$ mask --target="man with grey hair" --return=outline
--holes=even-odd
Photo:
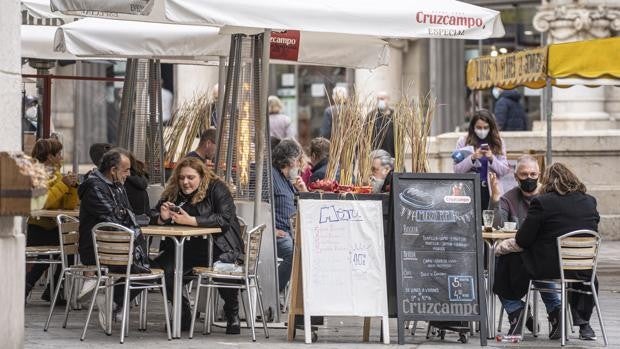
[[[501,196],[501,184],[495,173],[489,174],[492,193],[489,208],[495,211],[494,226],[502,225],[506,222],[517,222],[517,229],[525,219],[532,199],[538,194],[541,186],[538,180],[540,176],[540,170],[537,160],[529,155],[522,155],[517,162],[514,175],[518,185]],[[493,289],[499,296],[501,302],[508,315],[510,326],[508,335],[521,335],[521,329],[524,316],[524,302],[520,299],[509,299],[504,289],[511,287],[510,272],[510,260],[498,260]],[[548,313],[551,326],[549,338],[554,339],[560,338],[559,312],[561,301],[558,293],[542,292],[540,294]],[[531,332],[533,329],[533,319],[528,309],[526,326]],[[551,288],[555,286],[541,283],[535,283],[536,287]]]
[[[289,139],[285,139],[272,149],[272,174],[274,197],[275,223],[277,242],[277,256],[283,260],[278,269],[279,285],[279,290],[283,291],[289,281],[292,267],[293,247],[293,232],[290,223],[290,218],[296,213],[295,200],[295,195],[299,192],[306,192],[307,189],[300,175],[301,162],[303,151],[301,147],[295,140]]]
[[[323,121],[321,128],[320,136],[329,140],[331,139],[332,124],[333,116],[337,114],[344,103],[345,103],[348,96],[348,93],[346,88],[342,86],[335,86],[332,92],[332,102],[333,104],[327,107],[324,112]]]
[[[389,192],[391,184],[392,175],[394,164],[394,160],[388,152],[382,149],[375,149],[370,154],[372,160],[371,175],[371,184],[373,188],[373,193]]]

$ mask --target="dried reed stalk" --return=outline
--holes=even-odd
[[[393,121],[394,131],[394,168],[395,172],[403,172],[405,167],[404,163],[406,148],[406,140],[407,130],[411,121],[413,118],[413,114],[406,97],[402,97],[394,107]]]
[[[371,112],[367,113],[366,117],[360,125],[359,137],[357,145],[357,153],[358,157],[357,162],[356,185],[365,186],[369,185],[370,176],[371,176],[372,161],[370,154],[374,148],[375,144],[382,144],[382,139],[380,140],[376,139],[382,136],[381,135],[385,136],[385,132],[380,131],[376,138],[374,132],[377,119],[376,107],[376,103],[370,102],[370,98],[366,98],[365,110],[371,110]]]
[[[166,150],[165,157],[165,163],[171,163],[176,162],[191,150],[196,137],[209,127],[211,114],[214,103],[213,104],[209,93],[205,93],[200,95],[195,95],[191,100],[187,101],[173,113],[173,125],[164,131],[164,142]]]
[[[429,172],[428,155],[428,144],[432,121],[436,111],[437,105],[436,98],[432,96],[430,91],[423,97],[414,98],[412,107],[414,126],[407,128],[408,141],[410,142],[412,155],[411,168],[412,172],[417,173]]]

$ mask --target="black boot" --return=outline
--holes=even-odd
[[[510,325],[509,331],[508,331],[507,335],[511,335],[515,336],[522,335],[521,328],[522,330],[522,314],[524,310],[523,308],[522,308],[510,313],[508,313],[508,317]]]
[[[226,330],[226,334],[240,334],[240,320],[237,312],[233,314],[226,314],[227,321]]]
[[[190,303],[188,299],[184,297],[182,297],[181,314],[181,330],[184,331],[189,331],[189,330],[191,326],[191,308]]]
[[[560,307],[558,307],[548,314],[548,319],[551,325],[551,329],[549,335],[549,339],[556,340],[561,338],[561,328]]]
[[[49,284],[48,285],[44,291],[41,296],[41,299],[47,302],[51,302],[52,297]],[[64,298],[64,291],[65,290],[61,289],[57,298],[56,303],[57,306],[64,306],[66,305],[66,301]]]

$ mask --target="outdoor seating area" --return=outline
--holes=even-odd
[[[619,0],[595,6],[587,1],[497,2],[442,0],[425,2],[352,0],[302,2],[290,0],[10,0],[0,13],[0,35],[7,47],[0,64],[0,101],[6,108],[0,135],[0,297],[7,306],[0,316],[0,348],[143,347],[147,348],[252,347],[274,349],[305,345],[321,348],[400,347],[584,347],[620,347],[620,279],[619,186],[613,180],[620,175],[620,63]]]

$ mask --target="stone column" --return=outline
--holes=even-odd
[[[570,1],[564,0],[553,0],[551,1],[544,1],[533,21],[535,28],[539,31],[548,33],[548,43],[559,43],[610,37],[613,31],[620,27],[620,1],[616,0],[609,1],[585,0]],[[611,118],[605,104],[605,87],[592,88],[581,86],[577,86],[566,89],[554,88],[552,94],[554,129],[576,130],[591,129],[604,129],[615,128],[616,124]]]
[[[0,337],[2,341],[1,348],[22,348],[24,344],[24,299],[25,269],[24,261],[25,245],[25,239],[22,230],[22,217],[6,217],[0,216],[0,275],[4,281],[0,289],[0,300],[2,304],[0,314]],[[17,151],[21,149],[21,110],[20,103],[21,77],[20,58],[21,54],[19,4],[17,0],[3,1],[0,13],[0,38],[2,38],[2,50],[0,50],[0,103],[3,107],[2,126],[0,130],[0,151]]]

